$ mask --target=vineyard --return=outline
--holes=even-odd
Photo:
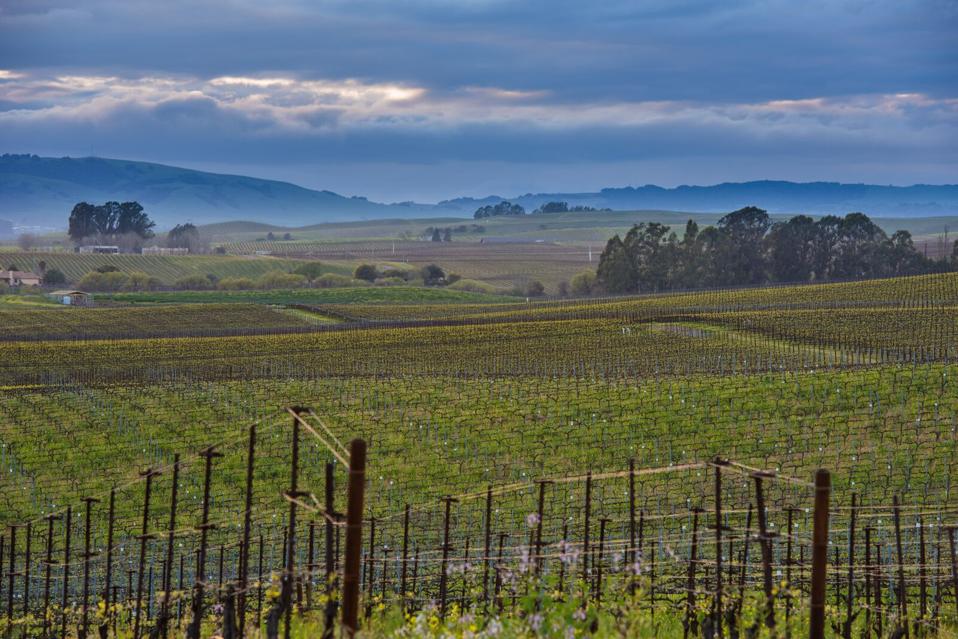
[[[0,525],[0,625],[12,637],[223,637],[330,636],[357,623],[363,636],[420,637],[816,637],[954,636],[958,629],[958,497],[958,277],[943,275],[859,283],[490,305],[476,299],[318,301],[294,312],[248,303],[0,311]],[[334,324],[309,323],[306,312],[338,319]]]

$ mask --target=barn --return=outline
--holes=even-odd
[[[86,292],[71,290],[59,290],[49,294],[47,296],[64,305],[77,306],[82,306],[86,307],[93,306],[93,296]]]

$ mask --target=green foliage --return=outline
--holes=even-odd
[[[423,267],[420,272],[423,282],[426,286],[438,286],[446,283],[446,273],[442,268],[435,264],[430,264]]]
[[[354,272],[353,277],[356,279],[371,282],[375,281],[379,275],[375,266],[370,264],[362,264],[357,266]]]
[[[178,279],[174,284],[174,288],[181,290],[207,290],[213,288],[214,285],[209,278],[201,275],[191,275]]]
[[[323,273],[323,265],[317,261],[310,261],[297,266],[292,272],[296,274],[304,276],[307,280],[312,281],[320,277]]]
[[[66,276],[59,270],[54,268],[45,271],[43,278],[44,284],[52,286],[66,283]]]
[[[137,202],[120,202],[111,201],[101,205],[93,205],[82,201],[75,205],[70,215],[68,234],[74,241],[79,242],[89,237],[96,236],[106,238],[114,238],[125,235],[135,235],[142,239],[147,239],[154,236],[152,229],[156,224],[143,212],[143,207]]]
[[[525,215],[526,211],[521,205],[511,203],[507,201],[503,201],[496,204],[483,206],[477,209],[474,214],[474,219],[479,219],[503,216],[518,216]]]
[[[308,280],[302,275],[291,273],[287,273],[280,271],[271,271],[262,275],[256,282],[258,288],[270,290],[275,289],[292,289],[299,288],[305,285]]]
[[[641,223],[631,228],[620,248],[617,236],[607,246],[598,268],[598,283],[610,293],[661,291],[679,289],[756,285],[773,282],[800,282],[871,278],[939,272],[954,268],[948,260],[930,260],[918,252],[908,231],[899,231],[889,237],[863,213],[851,213],[844,217],[826,216],[817,221],[807,216],[797,216],[774,225],[765,211],[756,207],[747,207],[721,217],[716,226],[700,230],[695,221],[689,220],[681,240],[664,225],[655,222]]]
[[[573,295],[580,296],[587,296],[593,293],[596,283],[596,276],[593,271],[587,270],[577,274],[570,280],[570,290]]]

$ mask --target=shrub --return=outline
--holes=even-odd
[[[193,275],[181,278],[174,283],[174,287],[181,290],[207,290],[211,289],[213,285],[207,277],[200,275]]]
[[[103,273],[96,271],[91,271],[82,277],[77,284],[79,288],[94,291],[118,291],[127,287],[129,278],[126,274],[119,272],[109,272]]]
[[[244,277],[225,277],[220,279],[216,287],[221,290],[247,290],[255,288],[255,284],[252,279]]]
[[[100,265],[96,270],[96,272],[101,273],[105,273],[118,272],[119,268],[111,264]]]
[[[375,285],[380,286],[399,286],[407,284],[407,281],[401,278],[397,277],[381,277],[375,281]]]
[[[361,264],[354,270],[354,277],[357,279],[372,282],[376,280],[378,276],[378,273],[376,267],[370,264]]]
[[[491,284],[473,279],[460,279],[449,286],[449,289],[454,290],[479,293],[492,294],[496,294],[501,292]]]
[[[541,296],[545,294],[545,288],[542,282],[537,280],[533,280],[527,284],[526,289],[526,295],[529,297],[537,297]]]
[[[277,271],[270,271],[260,276],[256,281],[257,287],[263,289],[282,289],[299,288],[305,285],[307,279],[302,275]]]
[[[593,293],[596,287],[596,276],[594,272],[590,271],[582,271],[574,276],[570,282],[570,286],[572,294],[582,296],[589,295]]]
[[[435,264],[429,264],[421,269],[421,275],[423,282],[426,286],[434,286],[446,284],[446,274],[442,268]]]
[[[347,287],[356,285],[358,283],[348,276],[332,273],[328,273],[321,276],[314,281],[315,285],[321,288],[326,288]],[[364,279],[362,282],[365,283]]]
[[[158,279],[151,276],[144,272],[136,271],[138,272],[131,272],[128,276],[128,281],[125,287],[128,290],[139,290],[143,291],[159,289],[163,283]]]
[[[410,275],[409,271],[400,269],[392,268],[383,270],[380,274],[380,278],[398,278],[408,282]]]
[[[313,281],[319,278],[322,274],[322,266],[320,262],[308,262],[299,266],[291,272],[295,274],[302,275],[309,281]]]
[[[67,281],[65,276],[59,269],[49,269],[44,273],[43,282],[47,285],[58,285],[63,284]]]
[[[568,281],[563,280],[558,283],[557,288],[557,292],[559,296],[563,297],[567,297],[570,293],[570,285]]]

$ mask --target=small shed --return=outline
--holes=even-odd
[[[49,297],[64,305],[89,307],[93,305],[93,295],[82,291],[68,290],[58,290],[48,294]]]

